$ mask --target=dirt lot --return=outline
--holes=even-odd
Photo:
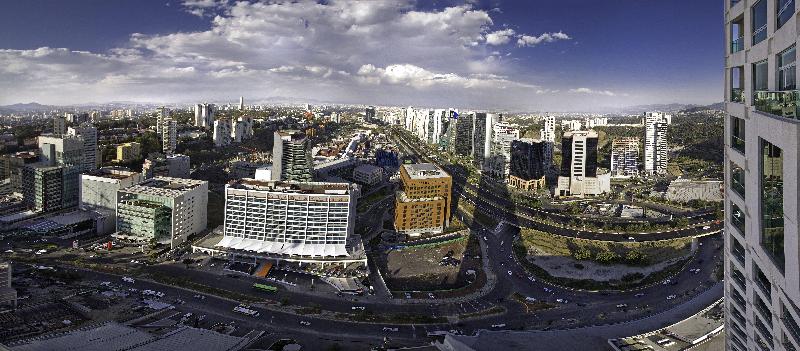
[[[480,275],[481,260],[474,257],[481,254],[477,240],[473,235],[441,243],[429,244],[397,250],[392,250],[383,256],[378,263],[390,290],[397,291],[430,291],[454,289],[466,286],[475,277],[466,275],[468,270],[474,270]],[[453,259],[460,260],[460,264],[443,266],[439,263],[451,250]]]

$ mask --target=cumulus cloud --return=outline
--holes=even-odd
[[[516,32],[512,29],[505,29],[489,33],[486,36],[486,43],[490,45],[502,45],[508,43]]]
[[[568,35],[560,31],[558,32],[548,33],[544,33],[538,36],[522,35],[518,38],[517,43],[518,47],[530,47],[538,45],[542,43],[549,43],[561,40],[571,40],[572,38]]]
[[[608,90],[594,90],[589,88],[581,87],[582,88],[578,88],[570,89],[569,92],[574,93],[581,94],[600,95],[609,96],[614,97],[612,96],[617,96],[618,94]]]
[[[46,47],[33,50],[0,50],[0,103],[38,100],[51,103],[69,103],[111,100],[183,101],[220,96],[248,96],[265,97],[277,95],[325,99],[348,99],[381,98],[387,101],[399,95],[412,95],[436,87],[448,88],[448,96],[475,94],[468,101],[475,101],[501,91],[510,98],[548,90],[527,82],[517,81],[499,51],[489,50],[482,44],[501,45],[522,37],[511,29],[496,29],[489,12],[464,5],[424,11],[416,9],[412,0],[392,1],[364,1],[332,0],[322,4],[315,1],[261,2],[214,0],[188,0],[181,3],[184,9],[206,17],[214,13],[210,30],[152,35],[133,33],[126,45],[103,52],[88,52]],[[559,32],[538,36],[539,43],[569,39],[566,34]],[[513,95],[507,90],[511,87],[516,88]]]

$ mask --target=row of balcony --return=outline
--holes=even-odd
[[[800,90],[788,90],[786,91],[756,91],[753,95],[753,106],[757,111],[787,118],[796,119],[800,116]],[[731,102],[744,103],[744,91],[740,88],[733,88],[731,91]]]

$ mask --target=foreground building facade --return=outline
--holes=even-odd
[[[800,350],[800,272],[798,232],[798,182],[800,127],[798,120],[798,93],[796,85],[797,74],[795,66],[798,37],[795,0],[725,0],[725,93],[727,114],[725,124],[725,241],[725,294],[727,349],[736,351],[755,350]]]
[[[395,204],[395,229],[399,232],[414,236],[429,233],[441,233],[449,223],[452,200],[452,177],[434,164],[424,163],[426,164],[405,164],[400,167],[400,178],[402,185],[402,190],[396,193]]]

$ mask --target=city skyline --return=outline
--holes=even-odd
[[[50,1],[36,1],[9,4],[0,28],[20,34],[13,37],[0,37],[0,79],[0,104],[34,102],[63,105],[115,101],[182,103],[227,99],[234,101],[243,95],[256,101],[276,96],[340,103],[371,103],[385,105],[434,105],[516,109],[520,110],[603,111],[644,104],[686,103],[709,104],[722,100],[719,54],[723,42],[714,16],[719,16],[718,3],[697,4],[687,1],[643,5],[628,1],[576,6],[575,1],[527,3],[504,1],[442,1],[287,3],[269,4],[227,1],[194,1],[104,4],[91,1],[69,4]],[[702,45],[673,39],[687,36],[703,41]],[[63,15],[78,21],[57,21]],[[662,25],[671,25],[672,31],[661,30]],[[679,50],[682,45],[690,45],[692,50]],[[34,11],[35,5],[48,11]],[[710,35],[693,35],[699,31]]]

